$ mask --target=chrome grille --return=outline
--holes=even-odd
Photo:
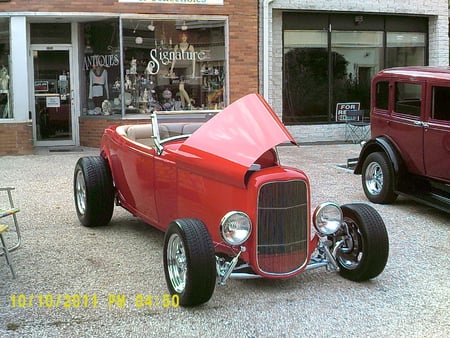
[[[286,274],[294,271],[302,267],[305,262],[307,257],[308,215],[308,190],[306,182],[298,180],[292,181],[272,182],[264,184],[260,189],[258,200],[258,209],[257,252],[258,265],[262,272],[273,274]]]

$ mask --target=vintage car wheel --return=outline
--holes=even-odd
[[[207,229],[201,221],[194,219],[180,219],[171,223],[165,235],[164,252],[164,267],[166,280],[170,293],[173,295],[177,294],[180,299],[180,305],[187,306],[192,306],[201,304],[207,302],[211,297],[215,288],[216,278],[214,250],[213,244]]]
[[[387,231],[384,223],[381,217],[375,209],[368,204],[343,204],[342,208],[344,219],[347,225],[350,238],[346,240],[344,245],[337,250],[336,259],[340,268],[340,274],[347,279],[355,281],[364,281],[378,276],[384,269],[387,262],[389,250],[389,243]]]
[[[114,189],[112,176],[107,161],[103,158],[99,156],[81,157],[76,164],[74,174],[74,196],[76,209],[79,220],[85,226],[100,226],[108,224],[112,217],[114,205]]]
[[[363,164],[362,171],[362,183],[365,195],[372,203],[386,204],[394,202],[398,195],[394,191],[394,171],[392,165],[385,154],[381,152],[374,152],[367,156]]]

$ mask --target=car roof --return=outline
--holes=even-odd
[[[399,76],[404,76],[420,78],[429,78],[449,80],[450,82],[450,67],[446,66],[410,66],[408,67],[397,67],[385,69],[381,71],[377,74],[377,77],[382,76],[390,76],[394,77]]]

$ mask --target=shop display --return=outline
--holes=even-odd
[[[101,30],[92,22],[85,33],[89,38],[87,43],[93,46],[88,49],[89,53],[93,49],[93,55],[86,56],[85,66],[87,87],[85,111],[87,115],[131,114],[147,114],[155,110],[175,110],[220,109],[224,107],[225,52],[223,27],[213,28],[214,34],[206,29],[182,30],[176,21],[152,21],[151,25],[141,20],[124,19],[122,25],[123,32],[122,55],[119,47],[106,46],[102,48],[96,47],[96,40],[107,40],[107,30],[103,25]],[[110,28],[110,34],[115,34],[115,30]],[[112,42],[115,38],[109,38]]]
[[[3,65],[0,69],[0,118],[10,118],[9,99],[9,77],[7,68]]]

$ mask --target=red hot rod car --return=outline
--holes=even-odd
[[[389,248],[387,231],[380,215],[369,205],[356,203],[339,206],[334,203],[322,203],[312,213],[309,180],[305,173],[298,169],[281,165],[275,147],[283,143],[296,144],[293,138],[263,98],[256,93],[242,98],[216,114],[201,111],[184,113],[153,113],[151,124],[112,126],[106,129],[102,139],[100,156],[81,157],[76,164],[74,174],[74,195],[77,214],[83,226],[106,225],[111,219],[115,202],[147,223],[165,232],[164,249],[164,269],[169,292],[178,296],[181,305],[190,306],[208,302],[217,284],[222,285],[230,278],[289,278],[311,268],[326,267],[351,280],[361,281],[376,277],[382,272],[387,262]]]

